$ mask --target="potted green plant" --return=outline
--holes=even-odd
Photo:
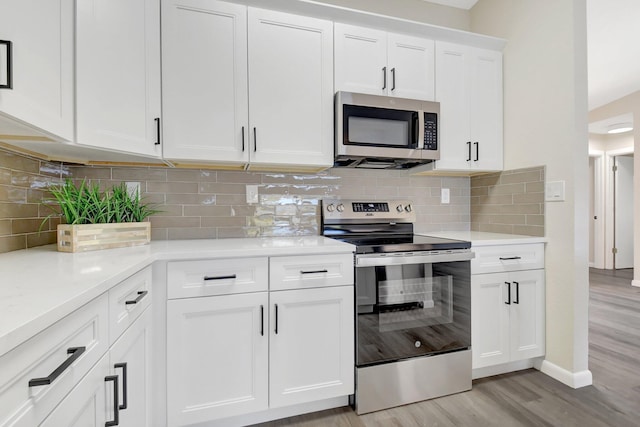
[[[62,185],[50,187],[53,199],[60,207],[60,214],[63,219],[64,223],[57,226],[57,240],[58,250],[64,252],[76,252],[148,244],[150,240],[150,223],[144,220],[158,211],[140,199],[138,192],[130,193],[124,183],[112,187],[106,191],[102,192],[97,184],[91,184],[83,180],[77,187],[71,179],[66,179]]]

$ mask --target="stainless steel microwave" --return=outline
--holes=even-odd
[[[436,102],[345,92],[337,92],[335,98],[335,167],[354,167],[383,169],[387,168],[396,169],[408,168],[439,159],[439,119],[440,105]]]

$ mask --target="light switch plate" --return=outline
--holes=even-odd
[[[246,203],[251,204],[255,204],[259,202],[258,185],[246,185]]]
[[[559,201],[565,201],[565,181],[551,181],[546,183],[545,188],[545,200],[550,202]]]
[[[442,188],[441,191],[441,203],[444,204],[449,204],[450,202],[450,189],[448,188]]]

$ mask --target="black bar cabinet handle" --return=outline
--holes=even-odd
[[[514,282],[516,281],[512,282],[516,285],[516,298],[514,302],[515,304],[519,304],[519,282]]]
[[[278,334],[278,306],[279,305],[275,304],[275,326],[274,330],[275,334]]]
[[[327,269],[323,269],[321,270],[314,270],[306,271],[302,270],[301,269],[300,274],[307,274],[324,273],[328,273],[328,271]]]
[[[127,409],[128,405],[127,388],[128,390],[127,379],[128,376],[127,371],[127,362],[123,363],[118,363],[114,364],[114,369],[122,369],[123,373],[122,379],[123,401],[122,405],[119,405],[119,409],[122,410]]]
[[[474,143],[476,150],[476,155],[474,161],[478,161],[479,159],[479,142],[474,142]]]
[[[160,145],[161,142],[160,141],[161,130],[160,125],[160,118],[155,118],[154,120],[156,124],[156,128],[157,136],[156,143],[155,141],[154,145]]]
[[[138,296],[133,300],[129,300],[125,301],[125,305],[137,304],[138,303],[148,294],[148,291],[144,290],[146,291],[138,291],[137,294]]]
[[[396,86],[396,75],[395,68],[393,68],[391,69],[392,79],[392,87],[391,89],[392,91],[395,90]]]
[[[45,385],[48,385],[55,381],[59,375],[63,372],[86,351],[86,347],[82,347],[72,347],[67,349],[67,352],[70,356],[60,365],[47,377],[38,378],[32,379],[28,382],[29,387]]]
[[[242,126],[242,152],[246,151],[245,150],[245,128],[246,127]]]
[[[237,276],[236,274],[231,274],[233,275],[215,276],[204,276],[204,278],[202,278],[206,281],[215,280],[234,279],[238,277]]]
[[[505,301],[505,304],[510,305],[511,305],[511,286],[510,282],[503,282],[507,285],[508,295],[507,301]]]
[[[12,58],[12,42],[7,40],[0,40],[0,45],[4,45],[6,50],[6,84],[0,84],[0,89],[13,89],[12,80],[12,67],[13,63]]]
[[[467,157],[466,161],[471,161],[471,141],[467,141],[466,143],[468,147],[468,159]]]
[[[254,152],[258,151],[257,150],[257,134],[256,127],[253,128],[254,144]]]
[[[113,402],[114,420],[105,422],[105,427],[115,426],[119,426],[119,384],[117,375],[110,376],[105,376],[105,383],[110,381],[114,383],[113,394],[114,404]]]
[[[260,306],[261,318],[261,326],[260,335],[263,336],[264,336],[264,306],[262,305]]]
[[[387,85],[387,68],[386,66],[382,68],[383,74],[383,85],[382,89],[385,90]]]
[[[514,256],[512,257],[501,257],[498,259],[503,260],[518,260],[522,258],[519,256]]]

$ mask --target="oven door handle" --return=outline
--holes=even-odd
[[[372,256],[361,255],[356,257],[355,263],[355,267],[387,266],[394,265],[420,264],[445,262],[466,261],[473,259],[476,255],[472,252],[465,252],[463,253],[447,253],[441,254],[419,255],[385,256],[376,255]]]

